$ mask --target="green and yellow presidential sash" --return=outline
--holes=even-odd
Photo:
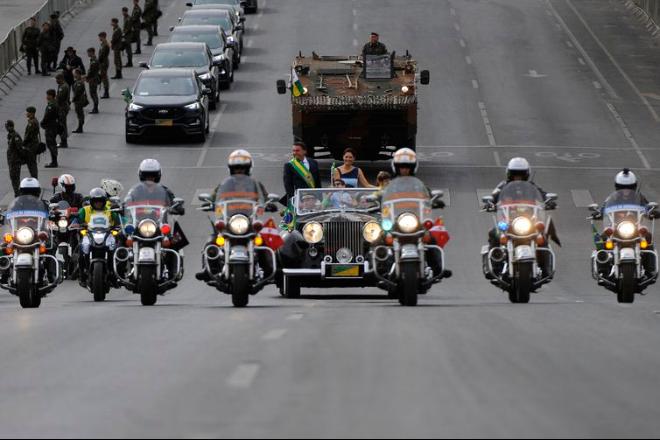
[[[315,189],[316,187],[314,179],[310,171],[306,168],[302,162],[295,158],[293,158],[290,162],[294,169],[305,181],[310,189]]]

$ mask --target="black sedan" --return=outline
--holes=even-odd
[[[222,63],[219,68],[219,80],[223,89],[229,88],[234,79],[233,59],[234,59],[235,50],[233,45],[228,44],[225,34],[221,31],[219,27],[211,25],[193,25],[189,26],[178,26],[173,29],[169,42],[175,43],[186,42],[206,43],[209,47],[213,56],[213,61],[217,63]]]
[[[163,69],[143,71],[138,78],[133,90],[124,90],[123,94],[127,103],[125,116],[126,128],[126,143],[132,143],[143,137],[160,135],[169,136],[176,134],[191,136],[200,142],[204,142],[209,130],[209,97],[212,93],[210,89],[205,87],[194,71],[190,69]]]
[[[228,43],[236,46],[237,50],[234,62],[234,68],[238,67],[242,53],[243,45],[244,24],[239,22],[234,14],[227,10],[221,9],[193,9],[185,12],[180,20],[179,25],[213,25],[221,27],[227,37]]]
[[[189,6],[194,5],[216,5],[218,4],[231,5],[239,9],[242,7],[245,11],[245,13],[256,13],[258,9],[258,0],[194,0],[188,4]]]

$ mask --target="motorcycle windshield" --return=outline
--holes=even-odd
[[[88,229],[91,231],[108,230],[110,227],[110,222],[108,218],[105,214],[95,214],[91,216],[88,226]]]
[[[379,207],[379,203],[374,199],[374,190],[364,189],[309,189],[307,190],[298,190],[295,198],[296,210],[298,215],[309,215],[333,212],[369,212]]]
[[[229,177],[221,184],[216,196],[215,207],[216,217],[219,219],[228,219],[235,215],[244,215],[251,218],[255,213],[255,209],[259,202],[260,198],[258,185],[253,179],[248,176],[238,175]]]
[[[504,187],[500,193],[498,205],[498,221],[508,223],[519,217],[524,217],[540,222],[545,221],[545,201],[541,192],[536,186],[529,182],[511,182]]]
[[[14,200],[6,212],[6,217],[11,225],[12,231],[16,231],[21,228],[28,227],[38,232],[43,229],[48,218],[49,214],[45,204],[42,200],[32,196],[21,196]]]
[[[148,219],[152,220],[159,224],[164,221],[165,215],[170,204],[170,197],[167,191],[162,185],[151,182],[144,182],[131,189],[125,200],[126,216],[126,224],[131,224],[136,226],[142,221]]]
[[[429,191],[422,181],[414,177],[400,177],[393,180],[383,193],[382,199],[383,207],[383,217],[389,217],[396,218],[402,214],[407,213],[412,213],[416,215],[421,219],[429,218],[431,214],[431,199]]]
[[[620,190],[609,196],[605,203],[604,215],[615,225],[625,220],[639,222],[646,212],[646,205],[644,200],[639,192],[632,190]]]

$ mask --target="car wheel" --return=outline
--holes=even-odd
[[[210,100],[209,105],[209,109],[212,110],[216,110],[217,108],[217,98],[214,96],[212,100]]]
[[[126,134],[125,136],[125,140],[127,144],[133,144],[137,143],[138,139],[139,139],[138,136],[137,136]]]
[[[300,298],[301,294],[301,287],[299,281],[292,277],[286,276],[284,278],[284,297],[292,299]]]

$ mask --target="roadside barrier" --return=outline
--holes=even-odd
[[[626,4],[642,22],[652,34],[655,38],[660,36],[660,0],[626,0]]]

